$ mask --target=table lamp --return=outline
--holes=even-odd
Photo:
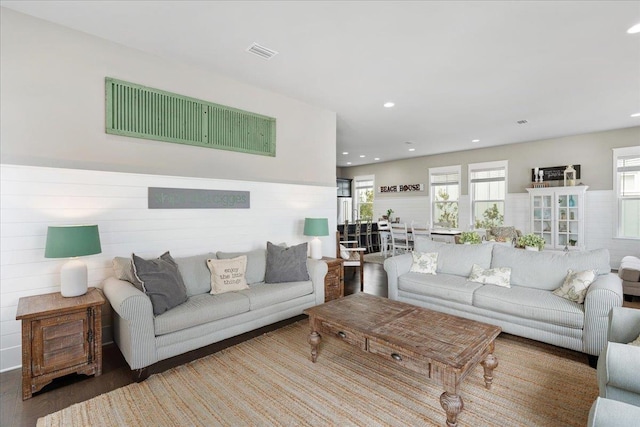
[[[310,243],[310,255],[312,259],[322,259],[322,244],[318,237],[319,236],[329,236],[328,223],[328,218],[305,218],[304,233],[305,236],[312,236],[314,237]]]
[[[61,273],[61,294],[65,297],[73,297],[82,295],[87,292],[88,273],[86,264],[75,257],[97,254],[101,252],[101,248],[99,234],[97,225],[82,225],[78,226],[48,226],[45,253],[45,258],[72,258],[62,266]]]

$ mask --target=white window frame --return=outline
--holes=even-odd
[[[473,172],[488,170],[504,169],[505,174],[504,178],[505,188],[504,199],[488,200],[480,200],[484,202],[502,202],[504,205],[503,215],[505,216],[504,222],[506,222],[507,201],[508,187],[508,160],[504,160],[500,161],[497,161],[468,164],[468,189],[470,204],[469,209],[472,228],[475,228],[475,203],[476,201],[472,183],[472,176]],[[502,180],[498,178],[489,180],[493,181],[498,181]]]
[[[621,232],[621,208],[622,200],[627,199],[635,200],[640,198],[640,196],[627,196],[625,197],[620,195],[621,190],[618,167],[618,159],[626,157],[640,157],[640,146],[631,146],[633,147],[615,148],[613,150],[613,187],[615,200],[614,207],[614,231],[613,229],[614,238],[623,239],[640,240],[640,238],[627,236],[623,236]]]
[[[371,189],[373,193],[374,201],[372,201],[372,217],[373,215],[373,209],[375,198],[375,175],[363,175],[361,176],[355,176],[353,179],[353,209],[355,214],[353,217],[354,222],[357,220],[361,220],[360,215],[360,203],[358,191],[359,188],[370,188],[368,187],[359,187],[357,182],[366,181],[372,181]],[[373,222],[373,216],[372,219]]]
[[[462,179],[461,172],[461,165],[450,166],[429,168],[429,186],[430,208],[430,227],[433,228],[436,221],[435,215],[435,205],[436,201],[434,191],[434,187],[432,178],[434,175],[453,174],[458,174],[458,199],[455,200],[458,210],[457,227],[460,228],[460,213],[459,204],[461,193],[461,183]]]

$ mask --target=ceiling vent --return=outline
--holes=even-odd
[[[263,46],[259,44],[254,42],[248,49],[247,47],[247,52],[251,53],[265,60],[269,60],[275,56],[278,52]]]
[[[528,123],[528,120],[524,119],[520,120],[519,119],[516,123],[520,125],[523,125]]]

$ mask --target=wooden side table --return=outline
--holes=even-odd
[[[82,296],[66,298],[59,293],[46,294],[20,298],[15,319],[22,321],[22,394],[23,400],[31,398],[33,393],[40,390],[56,378],[73,373],[100,376],[102,368],[102,345],[101,312],[105,300],[100,290],[90,287],[88,292]]]
[[[323,257],[322,260],[326,262],[328,266],[328,271],[325,277],[325,302],[327,302],[344,296],[344,271],[343,264],[344,262],[342,258],[337,258]]]

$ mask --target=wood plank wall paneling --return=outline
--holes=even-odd
[[[19,297],[59,291],[59,271],[65,260],[43,258],[48,225],[77,224],[99,224],[102,254],[84,257],[89,273],[89,286],[99,286],[103,279],[112,274],[111,261],[115,256],[129,256],[133,252],[144,257],[155,257],[169,249],[174,256],[184,256],[213,251],[242,251],[264,247],[267,241],[295,244],[310,240],[302,234],[304,217],[327,217],[333,229],[336,221],[335,187],[208,179],[9,165],[0,165],[0,339],[0,371],[19,367],[21,363],[20,323],[14,319]],[[147,190],[148,186],[163,187],[217,189],[251,191],[251,209],[147,209]],[[109,306],[103,313],[103,334],[106,342],[111,340],[111,310]],[[333,255],[333,240],[330,236],[322,239],[324,255]]]

